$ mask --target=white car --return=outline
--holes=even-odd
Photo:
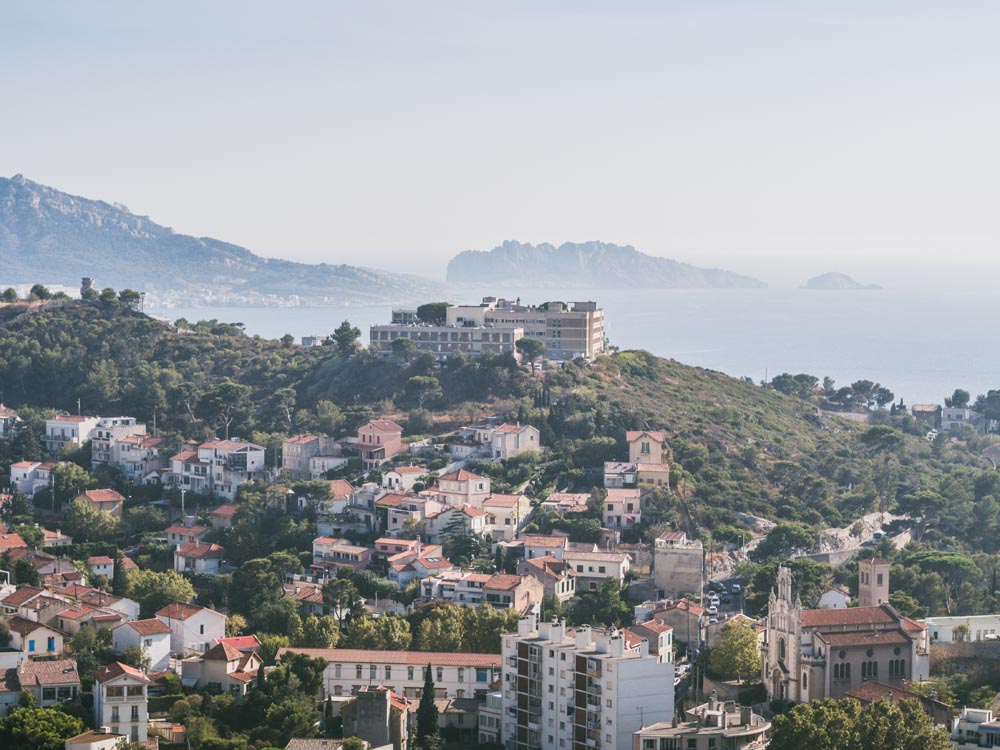
[[[737,582],[735,582],[730,586],[732,593],[737,594],[742,591],[741,584]]]
[[[709,606],[707,610],[707,614],[711,616],[715,616],[718,615],[718,610],[717,606],[713,604],[713,605]]]

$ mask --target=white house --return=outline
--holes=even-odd
[[[827,587],[821,594],[817,604],[817,609],[833,609],[846,608],[850,606],[851,596],[843,590],[837,588]]]
[[[448,505],[469,505],[479,508],[491,493],[490,486],[490,479],[463,469],[442,475],[438,479],[438,484],[436,493],[441,501]]]
[[[505,459],[525,453],[541,451],[540,434],[538,429],[529,425],[524,425],[505,423],[493,430],[491,438],[492,455],[494,459]]]
[[[230,500],[235,500],[237,488],[242,484],[258,478],[263,479],[268,478],[265,463],[265,448],[255,444],[233,439],[229,440],[211,440],[199,445],[196,450],[183,450],[171,457],[171,471],[164,476],[167,484],[202,494],[214,494]]]
[[[514,494],[494,493],[482,503],[482,509],[487,514],[486,527],[486,532],[491,535],[493,541],[511,541],[518,537],[521,531],[527,523],[531,514],[531,501],[525,494]]]
[[[174,571],[181,573],[220,573],[223,561],[224,549],[220,545],[194,541],[180,545],[174,551]]]
[[[202,655],[185,659],[182,664],[182,682],[188,687],[217,692],[224,692],[240,697],[245,696],[257,677],[258,670],[262,665],[261,659],[253,650],[243,651],[220,641]]]
[[[8,620],[8,625],[10,636],[10,647],[18,650],[30,657],[49,657],[58,656],[63,653],[64,634],[55,628],[15,615]]]
[[[171,629],[170,646],[172,652],[182,653],[190,651],[201,652],[207,651],[211,643],[225,637],[225,615],[210,609],[193,604],[176,602],[165,606],[155,614],[156,618],[167,625]]]
[[[137,620],[119,625],[112,631],[113,645],[113,651],[120,656],[128,648],[141,648],[143,652],[150,660],[150,670],[161,670],[169,668],[170,654],[171,629],[167,624],[156,618],[143,620]]]
[[[582,552],[574,550],[567,550],[564,554],[564,560],[576,574],[577,590],[597,590],[607,577],[614,579],[620,586],[623,582],[625,574],[630,568],[630,559],[627,553],[621,552]]]
[[[110,580],[114,574],[114,559],[110,557],[101,555],[88,557],[87,564],[92,574],[102,576]]]
[[[117,750],[122,742],[127,742],[129,738],[124,735],[110,733],[93,730],[89,730],[83,733],[70,738],[65,741],[64,750]]]
[[[21,663],[17,669],[18,681],[22,689],[31,692],[38,707],[48,708],[60,702],[68,702],[74,700],[80,692],[81,683],[75,659],[60,659],[62,660],[42,661],[29,660]]]
[[[129,742],[144,743],[148,740],[148,704],[147,687],[150,681],[141,671],[119,662],[100,667],[95,671],[94,700],[95,725],[99,727],[108,727],[111,733],[127,735]]]
[[[604,522],[605,527],[611,529],[629,529],[641,523],[641,499],[640,490],[635,488],[607,488],[605,501]]]
[[[569,536],[528,534],[523,537],[525,559],[531,559],[541,557],[552,557],[562,562],[569,543]]]
[[[79,448],[91,437],[91,433],[98,425],[100,418],[95,416],[59,415],[46,421],[46,431],[44,441],[46,449],[51,453],[58,453],[63,447],[68,445],[74,448]]]
[[[426,473],[426,468],[418,466],[398,466],[383,472],[382,478],[382,487],[391,491],[400,492],[408,492],[412,491],[419,478]]]
[[[281,648],[276,656],[279,663],[286,653],[301,653],[313,658],[322,657],[327,663],[323,684],[323,696],[349,696],[362,686],[390,685],[407,698],[416,698],[424,685],[424,670],[430,665],[435,686],[435,696],[441,698],[475,698],[486,693],[500,672],[501,658],[499,654],[392,651],[376,651],[351,649],[299,648]]]
[[[920,621],[927,626],[929,636],[932,643],[952,643],[958,641],[973,641],[996,640],[1000,639],[1000,614],[949,616],[931,617]]]

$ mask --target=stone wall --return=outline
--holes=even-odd
[[[1000,679],[1000,641],[975,641],[943,644],[932,644],[930,651],[930,676],[962,674],[972,677],[993,680]]]

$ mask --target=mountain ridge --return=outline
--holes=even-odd
[[[863,284],[846,274],[838,272],[828,272],[807,280],[803,288],[808,290],[831,291],[874,290],[880,290],[883,288],[875,284]]]
[[[449,283],[519,282],[523,286],[587,286],[603,288],[765,288],[767,284],[752,277],[721,269],[703,268],[671,259],[652,256],[641,252],[632,246],[594,241],[579,243],[565,242],[557,247],[549,243],[532,244],[509,240],[488,251],[466,250],[454,256],[448,264],[447,279]]]
[[[441,284],[418,277],[343,264],[308,264],[259,256],[246,248],[214,238],[181,234],[148,218],[131,213],[125,205],[72,195],[32,181],[19,174],[11,178],[0,178],[0,253],[4,258],[3,277],[5,283],[30,283],[41,281],[77,286],[82,276],[96,277],[98,285],[139,287],[158,300],[222,304],[358,304],[383,302],[388,298],[401,301],[421,301],[441,294]]]

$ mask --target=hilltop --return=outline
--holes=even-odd
[[[812,278],[806,282],[803,288],[812,290],[831,291],[854,290],[880,290],[883,288],[873,284],[865,285],[855,280],[851,277],[845,274],[837,272],[830,272]]]
[[[644,254],[633,247],[595,241],[582,243],[567,242],[557,247],[547,243],[536,245],[507,240],[501,245],[488,251],[463,251],[448,263],[447,280],[453,283],[516,283],[522,286],[621,288],[755,288],[766,287],[765,283],[753,278],[725,270],[701,268],[674,260]]]
[[[260,257],[246,248],[211,238],[178,234],[146,217],[133,214],[125,206],[71,195],[18,176],[0,179],[0,255],[5,259],[1,277],[5,285],[40,281],[77,287],[82,276],[95,277],[100,286],[142,288],[152,298],[186,303],[241,304],[285,304],[295,302],[318,304],[365,304],[391,299],[416,300],[440,296],[439,285],[421,278],[347,265],[307,264]]]

